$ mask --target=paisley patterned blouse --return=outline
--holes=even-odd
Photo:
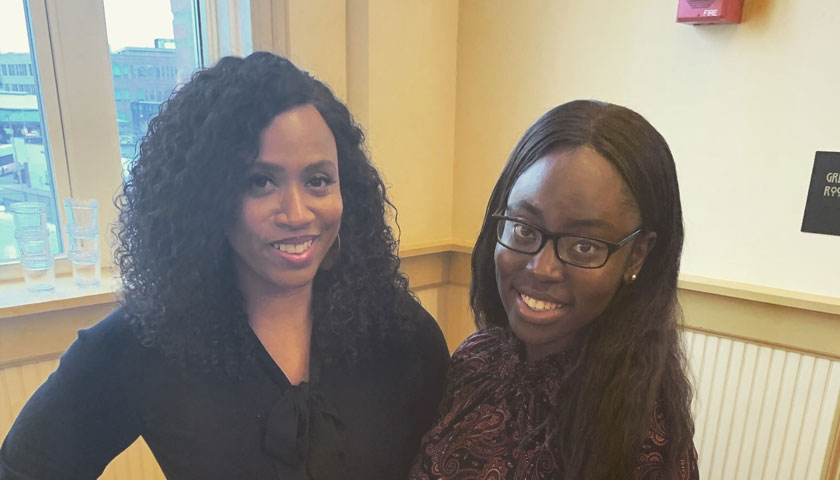
[[[502,479],[513,480],[554,479],[557,467],[547,432],[551,431],[549,424],[554,409],[561,376],[569,361],[564,354],[551,355],[536,362],[524,362],[520,355],[521,343],[506,330],[497,327],[480,331],[470,336],[454,353],[438,422],[424,437],[421,450],[410,474],[410,480]],[[664,431],[662,413],[655,411],[649,435],[638,456],[637,478],[648,480],[662,478],[664,448],[668,440]],[[679,480],[695,480],[699,478],[696,455],[693,448],[682,456]]]

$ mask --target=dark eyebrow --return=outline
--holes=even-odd
[[[267,162],[257,159],[249,167],[250,170],[256,170],[254,169],[264,170],[274,174],[280,173],[281,174],[285,172],[284,168],[278,165],[273,163]]]
[[[570,229],[579,228],[599,228],[611,231],[614,230],[612,224],[606,221],[599,219],[570,219],[565,222],[566,228]]]
[[[563,224],[563,229],[568,232],[572,232],[578,229],[594,228],[610,233],[614,232],[615,230],[612,224],[604,220],[595,218],[566,219]],[[542,211],[526,199],[522,199],[508,206],[507,210],[523,211],[524,213],[529,214],[539,221],[543,220],[543,216]]]
[[[336,171],[338,170],[336,162],[328,160],[322,160],[306,166],[304,169],[304,173],[307,174],[324,169],[325,170],[331,170]]]
[[[527,213],[536,217],[542,220],[542,212],[534,205],[525,199],[522,199],[517,202],[513,204],[507,206],[506,210],[523,210]]]
[[[267,162],[258,159],[251,164],[250,169],[263,170],[273,174],[284,174],[285,170],[283,167],[275,163]],[[337,170],[337,167],[334,162],[327,160],[322,160],[308,165],[304,169],[304,173],[309,174],[314,171],[322,169],[332,169]]]

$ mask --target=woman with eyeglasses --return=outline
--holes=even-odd
[[[697,479],[698,473],[690,408],[691,391],[680,334],[676,289],[684,230],[674,160],[664,139],[644,118],[627,108],[593,101],[573,101],[550,110],[525,132],[511,155],[491,195],[472,259],[471,305],[480,331],[467,338],[454,354],[437,423],[426,435],[411,474],[411,479]]]
[[[449,353],[437,322],[415,301],[399,268],[395,239],[385,217],[389,204],[383,182],[365,153],[362,133],[346,108],[325,85],[282,58],[261,51],[244,58],[228,57],[200,72],[173,94],[150,124],[120,198],[119,249],[116,257],[123,278],[122,305],[109,317],[79,335],[55,371],[26,404],[0,449],[0,479],[97,479],[109,461],[142,435],[168,479],[386,479],[406,477],[423,433],[431,426],[443,387]]]

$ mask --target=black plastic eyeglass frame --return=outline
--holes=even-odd
[[[612,254],[627,244],[640,233],[642,232],[642,228],[640,227],[618,242],[611,242],[601,239],[575,234],[550,232],[542,228],[533,225],[516,218],[498,214],[494,214],[491,216],[496,222],[496,237],[499,244],[510,250],[520,253],[534,255],[538,254],[550,239],[553,244],[556,258],[563,263],[581,268],[590,269],[595,269],[603,267],[608,261]],[[574,263],[564,259],[559,256],[558,240],[564,237],[575,237],[599,242],[607,246],[607,254],[602,264],[595,266],[587,266]],[[541,233],[541,242],[535,251],[528,251],[517,249],[505,244],[500,237],[499,224],[502,221],[510,221],[529,227]]]

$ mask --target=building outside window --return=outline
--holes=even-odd
[[[157,114],[164,99],[181,83],[185,82],[201,64],[197,38],[199,24],[194,3],[188,0],[161,0],[139,3],[128,0],[105,0],[104,4],[111,58],[120,144],[121,163],[126,169],[137,153],[137,144],[146,132],[150,120]],[[147,26],[145,33],[129,36],[125,32],[132,31],[131,26],[137,23],[142,18]],[[170,76],[162,75],[162,71],[178,72]]]

